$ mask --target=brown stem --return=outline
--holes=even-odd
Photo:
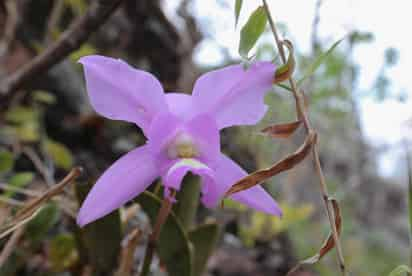
[[[159,238],[161,229],[166,220],[170,213],[173,203],[171,198],[175,198],[176,191],[172,189],[170,197],[165,197],[159,210],[158,217],[157,215],[156,221],[153,227],[153,231],[149,237],[149,239],[146,251],[140,276],[147,276],[149,273],[152,260],[154,254],[154,250],[155,250],[157,246],[157,242]]]
[[[347,275],[344,259],[343,255],[342,248],[339,237],[336,227],[335,220],[333,213],[332,207],[329,201],[328,191],[324,175],[320,161],[317,142],[316,141],[312,149],[312,153],[315,164],[316,172],[319,178],[320,182],[320,186],[321,194],[325,207],[326,212],[329,220],[336,248],[337,255],[339,267],[342,275]],[[298,119],[302,120],[304,126],[307,133],[313,133],[315,132],[311,125],[307,114],[305,111],[304,102],[302,98],[302,95],[297,88],[296,82],[294,80],[292,76],[289,79],[289,84],[290,84],[295,101]],[[281,42],[279,38],[277,30],[273,19],[268,6],[266,0],[262,0],[268,19],[269,23],[277,45],[278,50],[282,59],[283,63],[286,63],[286,56]]]
[[[77,19],[71,25],[60,37],[57,41],[52,44],[41,53],[28,63],[15,72],[0,81],[0,96],[6,96],[16,89],[20,88],[34,77],[45,71],[62,60],[73,51],[77,49],[87,40],[91,33],[97,30],[120,4],[122,0],[96,0],[91,2],[90,6],[85,14]]]

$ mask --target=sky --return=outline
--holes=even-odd
[[[331,44],[339,39],[352,30],[368,31],[374,34],[373,42],[356,46],[352,59],[360,66],[360,78],[356,89],[358,93],[370,91],[383,63],[385,49],[392,47],[399,51],[399,62],[386,72],[392,83],[390,89],[396,94],[400,92],[408,94],[405,103],[392,99],[379,102],[372,97],[362,97],[359,101],[361,112],[361,121],[366,139],[375,146],[388,145],[389,150],[381,154],[379,164],[381,173],[385,176],[391,177],[396,171],[397,159],[401,158],[398,145],[405,135],[412,140],[412,131],[405,131],[405,121],[412,117],[412,79],[409,75],[409,68],[412,68],[412,52],[407,49],[412,46],[412,39],[409,33],[409,28],[412,22],[410,11],[410,1],[400,0],[385,1],[367,0],[323,0],[320,12],[320,20],[318,32],[319,38],[326,44]],[[239,28],[234,29],[234,0],[193,0],[192,12],[199,19],[206,34],[206,38],[199,46],[196,52],[195,61],[201,64],[218,65],[223,59],[221,47],[227,48],[227,52],[234,58],[238,58]],[[278,22],[284,22],[287,26],[292,39],[299,47],[299,51],[306,52],[310,50],[310,40],[315,9],[316,0],[290,0],[286,1],[274,0],[268,0],[272,14]],[[239,27],[245,23],[249,14],[262,2],[255,0],[243,0],[242,12],[239,18]],[[180,0],[166,1],[167,8],[171,13]]]

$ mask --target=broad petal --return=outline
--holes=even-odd
[[[135,123],[141,127],[144,132],[148,128],[152,119],[159,110],[166,111],[167,106],[162,87],[160,83],[154,76],[149,73],[139,70],[133,68],[121,60],[95,55],[82,57],[79,61],[84,66],[86,83],[87,89],[93,108],[101,115],[114,120],[122,120]]]
[[[276,202],[259,184],[249,189],[235,194],[231,196],[232,199],[246,205],[259,211],[273,215],[281,216],[282,214],[281,210]],[[215,197],[219,198],[235,183],[242,178],[248,174],[243,169],[229,158],[222,154],[215,170],[216,176],[216,182],[218,186],[217,192],[219,195]]]
[[[209,72],[200,77],[195,84],[193,92],[193,101],[195,110],[200,113],[208,113],[214,115],[219,129],[235,125],[249,125],[257,123],[264,115],[267,109],[264,103],[264,96],[271,88],[276,66],[269,62],[259,62],[251,65],[246,71],[241,65],[234,65],[226,67],[222,69]]]
[[[81,227],[108,214],[136,196],[145,190],[158,176],[158,171],[150,154],[147,146],[142,146],[126,154],[114,163],[110,168],[105,171],[92,188],[82,205],[77,218],[77,222]]]
[[[166,99],[169,109],[170,112],[184,121],[189,120],[192,118],[194,113],[193,108],[192,96],[187,94],[181,93],[168,93],[164,95],[166,95]]]

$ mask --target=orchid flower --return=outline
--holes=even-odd
[[[220,151],[220,141],[219,130],[230,126],[256,124],[265,114],[267,107],[264,103],[264,94],[271,89],[275,68],[270,62],[258,62],[253,64],[246,70],[240,65],[233,65],[204,74],[195,83],[192,95],[177,93],[165,93],[159,81],[151,74],[131,67],[121,60],[95,55],[82,57],[79,61],[84,67],[87,90],[92,105],[96,112],[107,118],[135,123],[140,127],[147,138],[146,144],[131,151],[120,158],[98,179],[82,205],[77,218],[77,224],[83,226],[104,216],[121,206],[141,193],[157,178],[161,177],[166,193],[172,189],[179,190],[184,176],[189,172],[200,176],[202,182],[201,189],[201,202],[207,207],[211,208],[216,206],[223,195],[234,183],[247,175],[243,169]],[[232,199],[266,213],[280,216],[282,212],[274,200],[259,184],[247,190],[231,195]]]

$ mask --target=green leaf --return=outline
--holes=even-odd
[[[63,144],[49,139],[47,139],[45,143],[45,150],[46,152],[54,162],[57,166],[65,169],[69,169],[72,167],[73,163],[73,158],[72,154],[68,148]]]
[[[198,207],[200,194],[200,180],[198,176],[191,174],[189,174],[184,177],[182,184],[182,187],[177,195],[177,203],[173,205],[173,210],[186,230],[190,228],[194,221]]]
[[[161,230],[157,250],[161,260],[166,266],[167,270],[171,276],[192,276],[192,258],[189,239],[183,227],[173,212],[171,212]],[[161,200],[151,193],[146,191],[137,198],[137,202],[141,205],[143,209],[149,217],[153,225],[154,223],[161,205]]]
[[[8,182],[11,187],[20,188],[24,187],[32,181],[34,177],[34,174],[31,172],[22,172],[14,175],[10,178]],[[12,190],[8,190],[4,192],[4,196],[9,198],[14,196],[16,193],[16,191]]]
[[[207,263],[207,261],[212,254],[214,249],[217,245],[219,234],[219,226],[213,222],[208,224],[204,224],[189,232],[189,238],[192,243],[194,247],[194,269],[193,267],[194,275],[202,275]]]
[[[88,55],[95,54],[97,51],[97,49],[93,46],[90,44],[83,44],[79,49],[75,51],[70,54],[70,58],[73,62],[77,62],[81,57]]]
[[[86,10],[87,9],[87,5],[85,0],[65,0],[66,4],[70,6],[77,15],[83,14]]]
[[[78,245],[79,260],[83,265],[87,263],[91,264],[95,271],[95,275],[112,275],[112,271],[116,268],[118,257],[120,253],[122,235],[119,211],[115,210],[108,215],[93,222],[80,229],[81,228],[76,228],[76,234]],[[83,202],[92,186],[87,183],[80,183],[75,186],[76,194],[79,204]]]
[[[0,150],[0,173],[3,173],[9,171],[13,168],[14,163],[14,159],[13,155],[10,151],[4,150]]]
[[[58,207],[56,203],[52,202],[45,205],[40,211],[27,225],[26,232],[31,240],[35,242],[39,242],[41,240],[46,236],[48,232],[58,221],[60,213]]]
[[[20,124],[35,120],[37,117],[37,113],[34,109],[26,107],[18,106],[17,106],[10,109],[6,112],[5,117],[6,121],[10,122],[11,123]]]
[[[20,141],[25,142],[34,142],[38,141],[40,136],[39,131],[39,125],[37,121],[28,121],[19,126],[15,128],[15,134]]]
[[[72,234],[64,233],[66,234],[61,234],[57,236],[51,241],[49,249],[49,260],[53,271],[60,272],[70,267],[75,264],[78,259],[78,254],[76,248],[76,244],[74,236]]]
[[[297,82],[297,86],[300,86],[303,82],[304,81],[312,75],[314,74],[314,73],[318,68],[328,57],[338,45],[342,42],[344,38],[342,38],[334,43],[327,51],[319,55],[311,65],[309,65],[302,78]]]
[[[237,26],[238,20],[242,6],[243,2],[243,0],[236,0],[235,5],[235,27]]]
[[[403,276],[405,272],[408,275],[412,273],[412,269],[406,265],[401,265],[397,267],[392,271],[390,273],[388,276]]]
[[[56,96],[51,93],[46,91],[40,90],[35,90],[37,91],[33,91],[32,96],[34,100],[41,103],[50,104],[54,104],[56,101]]]
[[[279,83],[277,83],[276,86],[277,86],[289,91],[289,92],[293,92],[292,88],[289,87],[289,86]]]
[[[267,21],[266,13],[263,7],[260,6],[252,13],[247,22],[242,28],[240,35],[239,52],[240,56],[247,59],[248,58],[248,54],[264,31]]]

